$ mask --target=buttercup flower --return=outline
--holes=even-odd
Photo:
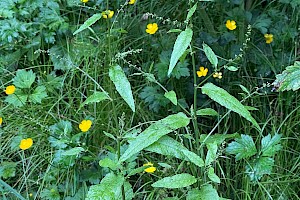
[[[147,27],[146,32],[150,34],[155,34],[157,32],[158,28],[158,27],[157,23],[151,23],[153,24],[148,24]]]
[[[205,77],[207,75],[208,71],[208,69],[201,66],[200,68],[199,66],[199,71],[197,71],[197,76],[199,77],[203,77],[201,76]]]
[[[270,44],[273,40],[273,34],[264,34],[265,39],[267,44]]]
[[[4,118],[0,117],[0,127],[2,125],[3,119]]]
[[[25,150],[31,147],[33,143],[33,140],[30,138],[26,138],[28,139],[22,139],[19,146],[21,148],[19,149]]]
[[[102,17],[106,19],[108,18],[112,18],[114,14],[114,11],[108,10],[102,12]]]
[[[226,27],[230,30],[235,30],[237,26],[236,27],[236,22],[233,20],[227,20],[226,23]]]
[[[153,167],[153,164],[150,162],[147,163],[142,165],[145,166],[150,166],[144,170],[144,171],[148,173],[152,173],[156,171],[156,167]]]
[[[14,93],[16,88],[15,87],[14,85],[9,85],[11,86],[7,86],[5,90],[5,93],[8,95],[10,95]]]
[[[86,3],[90,0],[81,0],[81,2]]]
[[[214,78],[218,78],[221,79],[222,77],[222,72],[215,72],[213,75]]]
[[[90,128],[92,124],[92,121],[90,120],[83,120],[79,125],[80,130],[83,132],[87,132]]]
[[[130,4],[134,4],[136,0],[131,0],[127,3]]]

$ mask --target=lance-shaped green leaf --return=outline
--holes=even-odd
[[[178,174],[173,176],[167,177],[164,178],[156,182],[151,185],[152,187],[167,188],[181,188],[189,186],[197,182],[197,179],[193,176],[189,174],[185,173],[181,174]]]
[[[205,161],[205,165],[207,166],[211,164],[217,157],[217,153],[218,147],[216,142],[212,142],[214,143],[209,143],[206,145],[208,149]]]
[[[286,67],[282,74],[276,75],[276,79],[273,83],[274,87],[278,88],[277,91],[287,91],[292,90],[294,91],[299,89],[300,87],[300,61],[296,61],[294,64],[294,65]]]
[[[218,59],[217,57],[213,51],[207,44],[203,43],[203,49],[206,56],[210,62],[215,68],[216,70],[217,68],[218,63]]]
[[[197,2],[189,11],[187,15],[187,17],[185,21],[188,22],[196,10],[197,8]]]
[[[98,14],[95,14],[85,21],[83,25],[81,25],[79,29],[74,32],[73,35],[75,35],[80,32],[86,29],[92,25],[100,19],[101,19],[102,15],[101,13],[96,13]]]
[[[187,29],[179,34],[175,42],[171,57],[168,72],[168,73],[169,78],[171,74],[178,61],[190,44],[190,43],[192,39],[193,33],[192,29],[188,28]]]
[[[177,113],[179,114],[170,115],[167,117],[163,119],[158,121],[151,125],[145,130],[136,137],[130,144],[128,148],[120,158],[118,162],[122,162],[128,159],[135,154],[139,152],[152,144],[158,140],[163,136],[179,128],[187,126],[189,124],[190,120],[186,115],[182,113]]]
[[[124,72],[120,66],[118,65],[114,65],[116,66],[112,66],[109,70],[109,76],[116,88],[116,89],[121,96],[129,106],[134,113],[135,111],[135,105],[131,88],[131,86]]]
[[[177,105],[177,99],[176,94],[173,90],[168,92],[167,92],[163,95],[168,99],[175,105]]]
[[[107,99],[111,99],[110,98],[107,93],[103,92],[100,92],[96,91],[96,92],[87,98],[80,106],[81,107],[82,107],[87,104],[93,103],[97,103]]]
[[[249,121],[252,122],[253,125],[260,130],[261,130],[258,124],[254,118],[252,117],[250,113],[245,106],[240,103],[236,98],[231,95],[225,90],[211,83],[206,83],[202,88],[202,93],[207,95],[212,99],[221,105],[232,111],[233,111],[239,114]]]
[[[214,182],[219,183],[220,183],[220,178],[215,174],[213,166],[212,168],[211,166],[208,170],[208,178]]]
[[[168,136],[163,136],[156,142],[146,148],[145,150],[153,152],[164,155],[176,157],[176,158],[184,160],[189,161],[200,167],[204,166],[204,161],[196,154],[190,151],[180,143]]]
[[[217,113],[214,109],[208,108],[203,108],[205,109],[200,109],[196,111],[196,115],[201,116],[219,116],[218,111]]]

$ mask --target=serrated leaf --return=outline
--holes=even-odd
[[[102,15],[101,13],[96,13],[98,14],[95,14],[85,21],[83,25],[81,25],[79,29],[74,32],[73,35],[75,35],[82,31],[86,29],[95,23],[100,19],[101,19]]]
[[[116,89],[121,96],[129,106],[134,113],[135,111],[135,105],[132,93],[131,86],[123,70],[119,65],[114,65],[116,66],[112,66],[109,70],[109,76],[111,80],[114,84],[116,88]]]
[[[287,91],[291,90],[295,91],[299,89],[300,87],[300,61],[296,61],[294,64],[294,65],[286,67],[286,69],[280,74],[276,75],[276,80],[271,84],[275,86],[274,87],[278,88],[277,91]]]
[[[208,170],[208,178],[212,181],[216,183],[220,183],[220,179],[214,172],[214,168],[212,167],[211,166]]]
[[[218,59],[217,57],[213,51],[207,44],[203,43],[203,49],[206,56],[210,62],[215,68],[216,70],[217,68],[218,63]]]
[[[218,111],[217,113],[214,109],[208,108],[203,108],[205,109],[201,109],[196,111],[196,115],[201,116],[219,116]]]
[[[109,158],[105,158],[99,161],[99,165],[102,167],[106,167],[112,169],[112,170],[116,170],[118,166],[116,162],[115,162]]]
[[[170,115],[167,117],[163,119],[158,121],[151,125],[145,130],[137,136],[135,140],[131,142],[128,148],[121,157],[120,156],[119,162],[123,162],[128,159],[135,154],[139,152],[145,148],[149,146],[158,140],[163,136],[179,128],[187,126],[189,124],[190,120],[186,115],[182,113],[177,113],[179,114]]]
[[[175,105],[177,105],[177,99],[176,94],[173,90],[168,92],[167,92],[163,95],[168,99]]]
[[[80,106],[81,107],[82,107],[87,104],[94,103],[98,103],[104,100],[109,99],[110,99],[110,98],[107,93],[103,92],[100,92],[96,91],[96,92],[87,98]]]
[[[235,138],[239,136],[238,132],[233,134],[217,134],[211,135],[208,137],[207,137],[208,135],[206,134],[201,134],[200,137],[200,142],[203,143],[207,144],[212,143],[217,143],[215,144],[220,145],[227,139]]]
[[[191,162],[200,167],[204,166],[204,162],[199,156],[194,153],[190,151],[180,143],[168,136],[163,136],[157,141],[151,145],[146,148],[145,149],[145,150],[153,152],[164,155],[176,157],[176,158],[184,160]]]
[[[226,149],[226,152],[230,154],[235,154],[236,156],[235,155],[236,160],[239,160],[244,158],[248,158],[256,154],[257,152],[257,150],[253,140],[251,136],[242,134],[240,138],[235,139],[235,141],[230,143]]]
[[[72,148],[63,152],[61,155],[64,156],[78,156],[80,153],[84,151],[85,150],[81,147],[76,147]]]
[[[17,163],[13,162],[9,162],[3,161],[5,162],[1,162],[0,167],[0,178],[6,179],[12,177],[16,176],[15,175]]]
[[[188,28],[186,30],[180,33],[175,42],[171,57],[169,66],[168,71],[168,76],[170,77],[171,74],[178,61],[190,44],[190,43],[192,39],[193,33],[192,29]]]
[[[202,93],[207,95],[212,99],[221,105],[225,107],[230,110],[239,114],[249,121],[257,128],[260,130],[261,130],[258,124],[255,119],[251,116],[250,112],[234,97],[231,95],[225,90],[211,83],[206,83],[202,88]]]
[[[181,188],[189,186],[197,182],[197,179],[193,176],[189,174],[185,173],[181,174],[178,174],[173,176],[167,177],[164,178],[158,181],[157,181],[151,185],[152,187],[167,188]]]
[[[218,147],[216,142],[212,143],[209,143],[206,145],[208,149],[205,161],[205,165],[207,166],[209,165],[216,159],[217,155],[216,156],[218,148]]]
[[[264,176],[262,175],[271,174],[272,170],[272,168],[274,165],[274,159],[267,157],[261,157],[251,162],[250,165],[246,165],[246,172],[250,178],[251,181],[258,181]]]
[[[218,200],[220,199],[218,194],[216,190],[214,189],[212,185],[209,184],[207,185],[202,186],[200,190],[195,189],[191,190],[188,192],[186,200]]]
[[[33,103],[41,103],[41,102],[44,98],[48,96],[46,91],[46,87],[44,86],[39,86],[37,87],[36,87],[32,94],[29,95],[28,100]]]
[[[276,133],[272,138],[270,134],[262,138],[261,143],[262,152],[262,156],[274,156],[278,150],[279,151],[281,148],[281,144],[279,144],[281,139],[281,135]]]
[[[187,17],[185,21],[188,22],[196,10],[197,8],[197,2],[189,11],[187,15]]]
[[[25,105],[27,101],[28,97],[29,96],[21,91],[22,90],[16,89],[16,92],[14,94],[6,96],[5,100],[4,101],[8,103],[13,105],[15,107],[20,107]]]
[[[18,70],[16,73],[16,75],[13,80],[13,84],[18,88],[30,88],[33,83],[34,82],[36,77],[35,72],[34,74],[32,70],[27,71],[25,70]]]

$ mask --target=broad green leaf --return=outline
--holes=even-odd
[[[217,57],[213,51],[207,44],[203,43],[203,49],[206,56],[210,62],[215,68],[216,70],[217,68],[218,63],[218,59]]]
[[[230,110],[235,112],[239,114],[249,121],[252,122],[253,125],[260,130],[261,130],[258,124],[255,119],[251,116],[250,112],[245,108],[245,106],[240,103],[236,98],[231,95],[225,90],[211,83],[206,83],[202,88],[202,93],[207,95],[212,99],[223,106]]]
[[[276,89],[277,87],[277,91],[287,91],[292,90],[294,91],[299,89],[300,87],[300,61],[296,61],[294,64],[294,65],[286,67],[286,69],[280,74],[276,75],[276,79],[272,84]]]
[[[168,76],[170,77],[171,74],[178,61],[190,44],[190,43],[192,39],[193,33],[192,29],[188,28],[186,30],[180,33],[175,42],[171,57],[169,66],[168,71]]]
[[[0,178],[6,179],[12,177],[16,176],[15,175],[17,163],[13,162],[9,162],[3,161],[5,162],[1,162],[0,167]]]
[[[224,66],[224,68],[230,71],[237,71],[239,69],[237,67],[233,66]]]
[[[36,87],[32,94],[29,95],[28,100],[33,103],[41,103],[41,102],[44,98],[48,96],[46,91],[46,87],[44,86],[39,86],[37,87]]]
[[[103,92],[100,92],[96,91],[96,92],[87,98],[80,106],[81,107],[82,107],[87,104],[93,103],[97,103],[107,99],[111,99],[110,98],[107,93]]]
[[[200,167],[204,166],[204,162],[203,161],[199,156],[194,153],[190,151],[180,143],[168,136],[163,136],[157,141],[151,145],[146,148],[145,149],[145,150],[153,152],[164,155],[171,156],[175,157],[179,159],[189,161]]]
[[[130,84],[124,72],[120,66],[118,65],[114,65],[116,66],[112,66],[109,70],[109,76],[116,88],[116,89],[121,96],[129,106],[134,113],[135,111],[135,105],[134,101]]]
[[[201,116],[219,116],[218,111],[217,113],[214,109],[208,108],[203,108],[205,109],[201,109],[196,111],[196,115]]]
[[[272,168],[274,165],[274,159],[267,157],[261,157],[251,162],[250,165],[246,165],[246,173],[250,178],[251,181],[258,181],[264,176],[262,175],[271,174],[272,170]]]
[[[279,144],[281,139],[281,135],[276,133],[271,139],[271,135],[269,134],[263,138],[262,139],[261,144],[262,152],[262,156],[274,156],[278,150],[279,151],[281,149],[281,145]]]
[[[186,200],[218,200],[220,199],[218,194],[216,190],[214,189],[212,185],[209,184],[207,185],[202,186],[200,190],[194,189],[188,192]]]
[[[236,156],[235,155],[236,160],[240,160],[241,159],[250,157],[256,154],[257,152],[256,146],[255,145],[251,136],[242,134],[240,138],[235,139],[235,141],[230,143],[226,149],[226,152],[230,154],[235,154]]]
[[[13,84],[18,88],[30,88],[33,83],[34,82],[36,77],[35,72],[34,74],[32,70],[27,71],[22,69],[23,70],[18,70],[16,73],[16,75],[13,80]]]
[[[82,152],[85,150],[81,147],[75,147],[73,148],[72,148],[63,152],[62,155],[63,156],[77,156]]]
[[[200,142],[203,143],[208,144],[213,143],[217,143],[215,144],[220,145],[226,140],[224,139],[229,139],[238,137],[240,135],[237,133],[233,133],[235,134],[217,134],[211,135],[208,137],[207,137],[208,135],[206,134],[201,134],[200,137]]]
[[[187,126],[189,124],[190,120],[186,115],[182,113],[177,113],[179,114],[170,115],[167,117],[163,119],[158,121],[151,125],[145,130],[136,137],[136,139],[131,142],[128,148],[121,157],[120,156],[119,162],[123,162],[128,159],[135,154],[138,153],[145,148],[149,146],[158,140],[163,136],[179,128]]]
[[[121,193],[121,188],[124,183],[124,177],[123,177],[120,175],[116,175],[112,173],[108,173],[101,181],[100,184],[91,186],[89,189],[86,199],[87,200],[100,200],[98,199],[105,200],[113,200],[118,199]]]
[[[28,98],[28,95],[24,93],[19,89],[17,88],[14,94],[6,96],[5,100],[4,101],[8,103],[13,105],[15,107],[20,107],[25,105]]]
[[[115,162],[109,158],[105,158],[99,161],[99,165],[102,167],[106,167],[112,169],[112,170],[116,170],[118,166],[116,162]]]
[[[92,25],[100,19],[101,19],[102,15],[101,13],[96,13],[98,14],[95,14],[85,21],[83,25],[81,25],[79,29],[74,32],[73,35],[75,35],[80,32],[86,29]]]
[[[124,182],[125,199],[126,200],[132,200],[134,196],[133,190],[131,184],[127,181]],[[118,196],[116,196],[115,200],[121,200],[122,198],[122,193],[120,192]]]
[[[206,145],[208,149],[205,161],[205,165],[207,166],[211,164],[217,157],[217,153],[218,147],[216,143],[216,142],[212,143],[209,143]]]
[[[188,22],[196,10],[197,8],[197,2],[189,11],[187,15],[187,17],[185,21]]]
[[[167,177],[164,178],[158,181],[157,181],[151,185],[152,187],[167,188],[181,188],[189,186],[197,182],[197,179],[193,176],[189,174],[185,173],[181,174],[178,174],[173,176]]]
[[[212,181],[216,183],[220,183],[220,179],[214,172],[214,168],[212,167],[211,166],[208,170],[208,178]]]
[[[163,95],[168,99],[175,105],[177,105],[177,99],[176,94],[173,90],[168,92],[167,92]]]

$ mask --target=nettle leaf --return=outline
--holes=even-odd
[[[203,43],[203,49],[206,56],[210,62],[214,67],[216,70],[217,68],[218,63],[218,59],[217,57],[213,51],[207,44]]]
[[[286,69],[280,74],[276,75],[276,80],[271,84],[276,88],[278,88],[277,91],[287,91],[291,90],[295,91],[299,89],[300,87],[300,61],[296,61],[294,64],[294,65],[286,67]]]
[[[20,107],[25,105],[27,101],[28,97],[29,96],[19,89],[16,89],[15,93],[11,95],[6,96],[5,100],[4,101],[8,103],[13,105],[15,107]]]
[[[16,176],[15,175],[17,163],[13,162],[9,162],[3,161],[5,162],[1,162],[0,167],[0,178],[6,179],[12,177]]]
[[[146,148],[145,150],[168,156],[176,157],[176,158],[184,160],[189,161],[200,167],[204,166],[204,161],[196,154],[190,151],[180,143],[168,136],[163,136],[157,141],[151,145]]]
[[[167,188],[181,188],[189,186],[197,182],[197,179],[193,176],[189,174],[185,173],[181,174],[178,174],[173,176],[167,177],[164,178],[158,181],[157,181],[151,185],[152,187]]]
[[[246,172],[250,178],[251,181],[257,181],[259,180],[264,176],[262,175],[271,174],[272,170],[272,168],[274,165],[274,159],[267,157],[261,157],[251,162],[250,165],[246,165]]]
[[[214,172],[214,168],[212,167],[211,166],[208,170],[208,178],[212,181],[216,183],[220,183],[220,179]]]
[[[281,135],[276,133],[272,138],[270,134],[262,138],[261,143],[262,152],[262,156],[274,156],[278,150],[279,151],[281,148],[281,144],[279,144],[281,139]]]
[[[175,105],[177,105],[177,99],[176,94],[173,90],[168,92],[167,92],[163,95],[168,99]]]
[[[201,109],[196,111],[196,115],[201,116],[219,116],[218,112],[213,109],[209,108],[203,108],[205,109]]]
[[[253,125],[260,130],[261,130],[258,124],[254,118],[252,117],[250,113],[245,106],[240,103],[236,98],[231,95],[225,90],[211,83],[206,83],[202,88],[202,93],[207,95],[212,99],[221,105],[232,111],[233,111],[239,114],[249,121],[252,122]]]
[[[191,190],[188,192],[186,200],[219,200],[220,198],[217,192],[213,187],[213,186],[209,184],[207,185],[202,186],[200,190],[195,189]]]
[[[207,166],[211,164],[217,157],[217,153],[218,147],[216,142],[212,142],[214,143],[209,143],[206,145],[208,149],[205,161],[205,165]]]
[[[80,106],[81,107],[82,107],[87,104],[96,103],[100,102],[104,100],[110,99],[110,98],[107,93],[103,92],[97,92],[96,90],[96,92],[87,98]]]
[[[124,177],[123,177],[120,175],[116,175],[112,173],[108,173],[101,181],[100,184],[91,186],[87,194],[86,200],[97,200],[101,199],[108,200],[117,199],[117,197],[119,197],[121,193],[121,188],[124,183]]]
[[[116,170],[118,166],[117,163],[109,158],[105,158],[99,161],[99,165],[102,167],[106,167],[112,169],[112,170]]]
[[[85,21],[84,24],[79,27],[79,29],[74,32],[73,35],[75,35],[82,31],[86,29],[95,23],[100,19],[101,19],[102,15],[101,13],[96,13],[98,14],[95,14]]]
[[[187,15],[187,17],[185,21],[188,22],[196,10],[197,8],[197,2],[189,11]]]
[[[135,111],[135,105],[132,93],[131,86],[123,70],[119,65],[114,65],[116,66],[112,66],[109,70],[109,76],[111,80],[114,84],[116,88],[116,89],[121,96],[129,106],[134,113]]]
[[[32,94],[30,94],[28,98],[29,102],[36,103],[41,103],[41,102],[44,98],[48,96],[46,91],[46,87],[44,86],[40,86],[36,87]]]
[[[213,143],[217,143],[215,144],[220,145],[227,139],[236,138],[240,135],[237,133],[233,133],[235,134],[216,134],[208,136],[207,134],[201,134],[200,137],[200,142],[203,143],[208,144]]]
[[[180,33],[175,42],[171,57],[171,58],[168,71],[168,76],[170,77],[171,74],[178,61],[190,44],[190,43],[192,39],[193,33],[192,29],[188,28],[186,30]]]
[[[32,70],[27,71],[25,70],[18,70],[16,73],[16,75],[13,80],[13,84],[18,88],[30,88],[33,83],[34,82],[36,77],[35,72],[34,74]]]
[[[127,150],[122,155],[119,160],[119,162],[124,162],[135,154],[139,152],[152,144],[158,140],[163,136],[179,128],[187,126],[189,124],[190,120],[186,115],[182,113],[177,113],[179,114],[170,115],[167,117],[163,119],[158,121],[151,125],[145,130],[136,137],[136,139],[131,142]]]
[[[235,155],[236,160],[240,160],[241,159],[250,157],[256,154],[257,152],[257,150],[253,140],[251,136],[242,134],[240,138],[235,139],[235,141],[230,143],[226,149],[226,152],[230,154],[235,154],[236,156]]]

